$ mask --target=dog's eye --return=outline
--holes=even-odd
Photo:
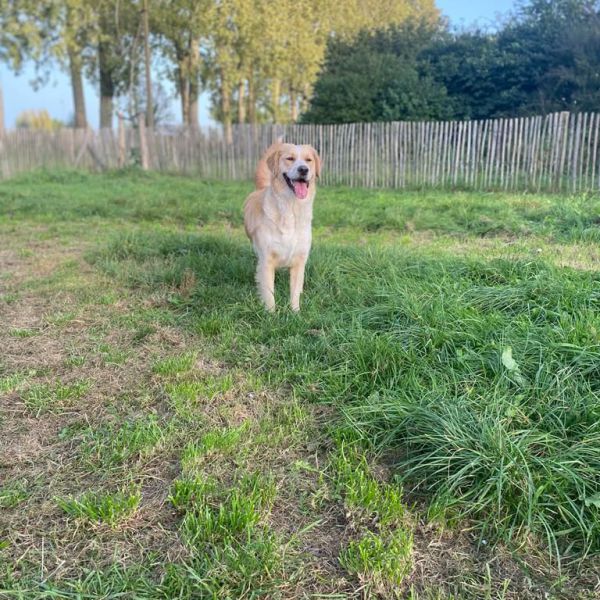
[[[307,158],[306,161],[307,162],[309,163],[313,161],[312,160],[311,158]]]
[[[287,157],[286,160],[289,161],[293,161],[295,160],[294,157]]]

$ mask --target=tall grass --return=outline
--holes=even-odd
[[[581,558],[600,549],[600,273],[555,268],[542,260],[516,261],[458,258],[422,250],[360,248],[320,243],[311,257],[303,309],[298,317],[282,306],[274,316],[265,314],[254,297],[253,258],[247,244],[234,237],[160,233],[121,236],[95,259],[107,272],[126,278],[132,286],[166,285],[175,290],[187,272],[194,271],[198,284],[191,294],[170,299],[192,328],[213,337],[221,356],[233,363],[259,369],[272,384],[292,386],[300,396],[340,406],[353,429],[368,443],[381,450],[398,449],[397,474],[407,489],[423,494],[438,507],[474,520],[483,537],[521,542],[533,536],[544,539],[552,555],[563,558]],[[286,299],[286,280],[281,277],[275,296]]]

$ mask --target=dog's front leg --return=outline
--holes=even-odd
[[[296,312],[300,310],[300,296],[303,290],[305,266],[306,262],[306,257],[300,257],[293,263],[290,269],[290,301],[292,310]]]
[[[275,274],[275,266],[271,260],[261,257],[258,262],[256,274],[256,279],[260,295],[263,302],[268,311],[272,312],[275,308],[274,288]]]

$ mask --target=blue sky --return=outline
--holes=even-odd
[[[0,64],[0,83],[4,91],[5,117],[7,127],[13,127],[18,114],[25,110],[36,110],[47,109],[53,117],[65,121],[69,119],[73,113],[71,93],[68,78],[65,73],[56,70],[52,73],[48,83],[36,91],[29,82],[36,77],[32,66],[26,67],[21,75],[16,76],[6,68],[5,64]],[[437,5],[450,20],[451,24],[457,26],[467,26],[476,22],[483,26],[493,26],[498,15],[504,15],[514,7],[515,0],[437,0]],[[97,127],[98,123],[99,103],[96,88],[86,82],[85,90],[87,115],[92,126]],[[208,109],[208,98],[205,93],[201,98],[200,107],[200,121],[202,125],[210,124]],[[180,118],[177,99],[173,98],[171,111],[174,118]],[[173,93],[172,86],[166,81],[165,86],[169,93]]]

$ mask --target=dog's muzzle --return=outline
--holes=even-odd
[[[310,182],[303,176],[292,180],[288,175],[284,173],[283,176],[288,186],[294,193],[297,199],[303,200],[307,198]]]

